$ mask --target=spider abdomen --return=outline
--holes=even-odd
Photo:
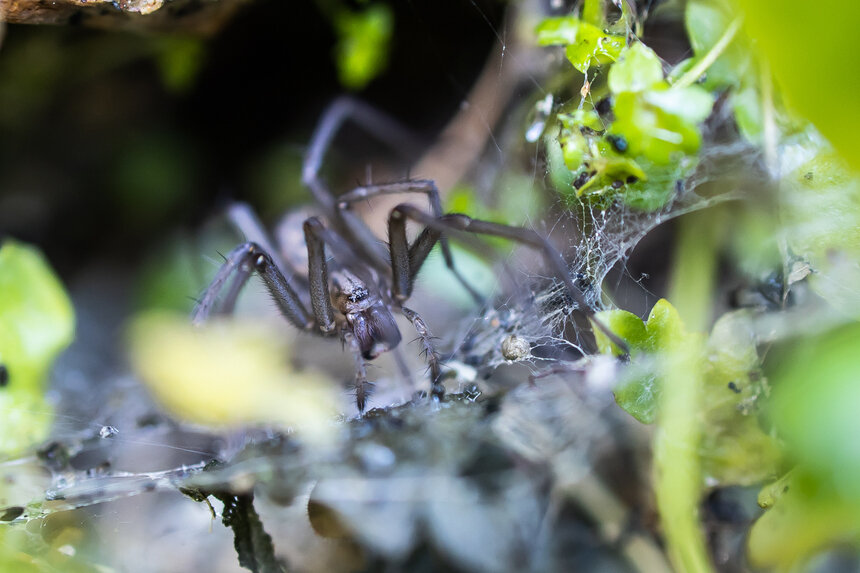
[[[401,335],[392,315],[380,302],[362,311],[346,314],[346,318],[361,349],[362,355],[366,360],[372,360],[381,354],[397,346],[401,339]]]

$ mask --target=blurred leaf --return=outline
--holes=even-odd
[[[797,344],[790,355],[786,355],[773,376],[775,386],[771,409],[773,421],[795,456],[812,471],[831,479],[841,494],[860,503],[860,451],[857,447],[856,436],[860,435],[860,418],[857,414],[857,407],[860,402],[860,355],[857,350],[860,339],[860,325],[855,323],[813,339],[807,339]]]
[[[627,49],[623,51],[618,62],[611,67],[608,76],[609,89],[615,94],[627,91],[635,92],[644,91],[662,85],[664,80],[662,65],[655,52],[640,42],[636,42]]]
[[[194,37],[168,36],[160,39],[159,46],[160,48],[156,55],[156,60],[161,76],[162,81],[166,88],[172,92],[178,94],[186,93],[193,86],[203,61],[204,53],[204,45],[201,39]]]
[[[689,0],[686,4],[685,22],[691,46],[695,55],[694,61],[701,59],[718,43],[737,16],[737,9],[731,0]],[[756,71],[752,64],[752,50],[744,38],[736,36],[714,63],[709,66],[705,75],[704,86],[709,89],[717,89],[749,83],[749,75],[755,75]],[[775,10],[789,10],[783,5],[771,7]]]
[[[750,315],[745,310],[724,315],[715,325],[707,344],[694,358],[701,386],[698,390],[702,405],[702,412],[695,415],[701,425],[702,438],[697,450],[703,475],[725,485],[749,485],[775,475],[782,456],[780,445],[760,428],[758,420],[758,400],[768,392],[767,381],[762,377]],[[676,309],[664,298],[654,305],[646,323],[636,316],[623,310],[602,311],[595,315],[630,345],[630,360],[614,393],[618,405],[644,424],[656,421],[665,377],[672,374],[666,370],[676,349],[696,341],[698,335],[687,333]],[[622,354],[598,328],[594,330],[600,352]]]
[[[276,424],[286,427],[296,426],[305,432],[304,437],[323,442],[331,439],[334,428],[332,422],[338,404],[335,391],[324,374],[311,371],[298,372],[291,369],[277,330],[260,322],[214,321],[200,328],[193,327],[186,316],[154,312],[141,315],[130,326],[130,344],[133,366],[158,400],[174,415],[188,422],[219,427],[233,427],[258,424]]]
[[[381,3],[374,3],[359,11],[354,11],[347,9],[340,10],[335,17],[335,26],[339,39],[336,48],[336,57],[339,77],[342,84],[351,89],[361,89],[382,72],[387,64],[393,30],[393,15],[390,7]]]
[[[536,29],[537,42],[539,46],[562,45],[568,45],[575,42],[580,20],[574,16],[546,18],[540,22]]]
[[[845,497],[833,487],[832,482],[800,466],[776,482],[765,487],[760,498],[770,503],[769,509],[752,525],[748,540],[748,557],[750,564],[757,568],[773,568],[783,571],[794,570],[815,553],[829,547],[839,547],[849,543],[856,547],[860,546],[860,501],[855,497]]]
[[[753,0],[739,0],[745,16],[745,30],[755,44],[756,51],[766,60],[781,89],[782,94],[789,108],[811,121],[832,144],[855,171],[860,169],[860,146],[856,137],[860,129],[860,108],[856,104],[856,94],[860,92],[860,51],[856,50],[855,33],[856,23],[860,17],[860,3],[829,0],[812,3],[801,0],[788,0],[775,4]]]
[[[44,402],[43,392],[46,375],[56,357],[71,341],[74,335],[74,315],[72,305],[61,283],[41,253],[33,247],[8,239],[0,243],[0,364],[4,370],[0,387],[0,456],[4,457],[18,452],[46,436],[52,417],[50,407]]]
[[[705,350],[703,401],[703,429],[700,449],[703,475],[725,485],[751,485],[772,477],[778,472],[783,450],[777,440],[762,429],[758,419],[761,402],[768,394],[770,387],[762,374],[751,314],[747,311],[737,311],[724,314],[714,325]]]
[[[834,308],[853,316],[860,316],[860,295],[854,287],[860,280],[860,269],[856,262],[860,256],[860,180],[852,174],[840,157],[819,147],[814,139],[804,139],[800,144],[787,146],[784,153],[787,172],[781,181],[780,192],[781,207],[780,214],[788,244],[795,255],[809,262],[815,272],[809,279],[810,285]],[[791,157],[799,157],[792,169]]]

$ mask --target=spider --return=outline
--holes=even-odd
[[[363,414],[373,385],[367,379],[365,361],[373,360],[382,353],[396,348],[403,338],[393,316],[399,312],[412,323],[426,355],[431,381],[431,396],[443,397],[441,360],[433,345],[433,338],[423,318],[403,304],[409,299],[417,275],[433,247],[439,243],[448,270],[480,302],[480,297],[457,270],[445,234],[469,232],[506,238],[538,249],[568,289],[582,317],[593,317],[594,312],[570,277],[564,259],[548,240],[530,229],[473,219],[463,214],[443,214],[439,193],[433,180],[410,180],[388,184],[359,186],[340,196],[333,196],[318,175],[326,151],[342,124],[349,118],[373,133],[403,136],[402,130],[391,118],[356,100],[341,97],[329,106],[315,130],[303,164],[302,180],[324,215],[308,217],[302,225],[308,258],[307,290],[310,296],[310,312],[300,296],[304,280],[285,270],[284,261],[277,259],[265,233],[250,208],[238,204],[231,209],[233,220],[249,240],[233,249],[199,299],[192,313],[192,322],[200,325],[213,311],[230,313],[244,284],[254,272],[260,277],[286,320],[302,331],[325,337],[339,337],[354,353],[356,365],[355,392],[358,411]],[[358,201],[393,193],[423,193],[429,198],[430,214],[408,204],[400,204],[388,213],[388,250],[350,208]],[[411,244],[407,241],[406,226],[408,219],[425,226]],[[623,343],[597,320],[597,326],[624,348]],[[217,297],[227,286],[227,292],[216,310]]]

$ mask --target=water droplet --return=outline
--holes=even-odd
[[[538,120],[531,125],[526,132],[525,137],[529,143],[533,143],[537,141],[540,137],[544,130],[545,126],[545,121],[541,120]]]
[[[99,432],[99,437],[105,439],[112,438],[116,436],[119,432],[117,428],[107,425],[109,426],[102,426]]]
[[[545,98],[539,101],[535,104],[533,113],[534,118],[526,132],[525,137],[528,142],[533,143],[539,139],[545,129],[547,117],[551,114],[554,100],[552,95],[548,94]]]

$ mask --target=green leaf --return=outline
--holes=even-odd
[[[676,309],[665,299],[659,299],[652,308],[645,326],[647,335],[647,350],[662,352],[672,350],[678,346],[685,336],[683,323]]]
[[[611,67],[608,76],[608,85],[611,91],[616,94],[627,91],[636,92],[647,90],[659,85],[665,85],[661,63],[655,52],[643,44],[638,42],[621,52],[619,61]]]
[[[537,42],[539,46],[562,45],[566,45],[573,44],[576,40],[577,31],[580,24],[580,20],[574,16],[567,16],[563,17],[554,17],[545,19],[536,27]]]
[[[586,73],[592,66],[616,61],[626,44],[625,36],[607,34],[595,26],[581,21],[576,33],[575,42],[569,44],[565,51],[566,57],[579,72]]]
[[[71,303],[61,283],[41,253],[33,247],[8,239],[0,243],[0,363],[6,371],[6,382],[0,389],[0,411],[4,412],[0,420],[0,456],[11,455],[22,450],[45,437],[52,418],[50,410],[42,397],[46,375],[55,358],[72,341],[74,330],[74,317]]]
[[[656,419],[657,408],[660,398],[660,375],[657,356],[663,353],[673,351],[686,336],[683,325],[677,312],[667,300],[661,298],[652,309],[647,324],[631,313],[621,310],[601,311],[594,316],[599,319],[614,333],[627,342],[630,348],[631,359],[620,382],[613,391],[618,405],[642,423],[652,423]],[[595,337],[601,352],[619,355],[623,353],[605,335],[595,328]]]
[[[729,0],[688,0],[686,7],[685,21],[691,45],[696,59],[700,59],[712,49],[737,17],[737,10]],[[709,89],[717,89],[739,85],[745,81],[749,75],[755,75],[755,70],[750,56],[752,52],[747,43],[736,37],[716,60],[706,71],[704,86]]]
[[[657,164],[666,164],[678,160],[680,155],[691,155],[697,151],[701,143],[701,136],[695,122],[688,120],[687,116],[694,119],[700,117],[705,108],[706,98],[712,104],[711,96],[696,89],[689,93],[691,100],[689,105],[674,95],[651,92],[623,92],[616,95],[614,108],[616,119],[609,130],[612,135],[623,138],[631,155],[635,156],[642,155]]]
[[[617,309],[613,310],[601,311],[595,314],[595,318],[599,320],[624,341],[633,349],[640,349],[645,347],[648,337],[644,323],[639,317],[627,311]],[[625,353],[619,348],[598,328],[593,329],[600,353],[621,355]]]

